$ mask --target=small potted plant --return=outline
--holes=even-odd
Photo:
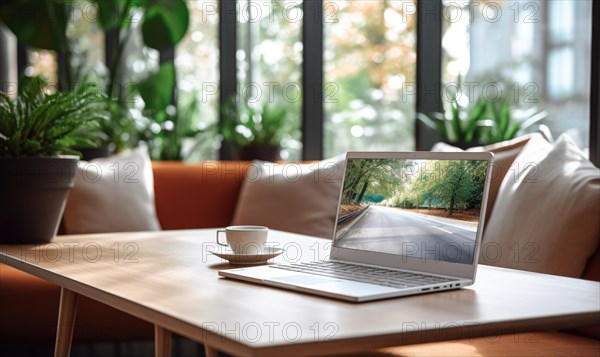
[[[40,78],[28,78],[23,81],[16,99],[11,99],[5,92],[0,94],[0,243],[47,243],[56,235],[69,190],[73,187],[75,170],[78,160],[77,153],[72,147],[88,147],[93,144],[93,132],[81,129],[98,126],[100,120],[106,120],[106,113],[96,91],[92,86],[82,86],[71,92],[50,94],[46,93],[46,82]]]
[[[276,161],[280,159],[281,141],[285,134],[292,133],[295,129],[288,118],[288,110],[285,105],[273,103],[250,103],[246,102],[239,105],[234,99],[223,106],[224,121],[221,127],[221,132],[224,141],[234,146],[236,160],[252,160],[257,159],[261,160]]]
[[[524,110],[517,110],[510,107],[508,98],[501,98],[496,101],[491,101],[481,97],[469,107],[461,106],[456,98],[452,98],[445,113],[418,113],[418,119],[427,126],[436,131],[444,141],[463,149],[474,146],[491,144],[512,139],[521,134],[528,128],[542,120],[548,115],[545,111],[539,111],[534,107]]]

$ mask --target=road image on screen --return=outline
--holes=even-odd
[[[483,160],[416,160],[394,159],[348,159],[338,217],[334,246],[339,247],[409,256],[424,259],[469,264],[473,262],[476,234],[479,222],[488,162]]]

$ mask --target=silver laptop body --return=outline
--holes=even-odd
[[[387,152],[349,152],[346,156],[345,171],[341,189],[330,257],[327,261],[292,264],[278,264],[218,271],[221,276],[355,302],[359,302],[460,288],[474,283],[490,183],[493,157],[492,153]]]

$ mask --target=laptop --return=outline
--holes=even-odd
[[[344,177],[342,182],[332,246],[328,260],[290,264],[277,264],[218,271],[221,276],[354,302],[360,302],[461,288],[474,283],[486,208],[493,157],[492,153],[476,152],[441,153],[437,152],[348,152],[346,156]]]

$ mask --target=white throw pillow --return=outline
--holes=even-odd
[[[533,137],[515,160],[512,168],[503,180],[494,208],[494,212],[489,221],[484,235],[480,263],[531,271],[574,277],[580,277],[588,259],[594,252],[600,242],[600,170],[593,165],[567,135],[563,135],[557,141],[554,147],[541,138]]]
[[[292,163],[280,164],[260,162],[254,162],[247,174],[241,190],[232,224],[237,225],[263,225],[270,228],[325,238],[332,238],[344,169],[344,157],[340,156],[333,159],[309,164],[296,164]]]
[[[64,223],[66,234],[72,234],[115,232],[138,231],[156,231],[161,229],[156,214],[154,198],[154,188],[151,161],[145,148],[139,148],[132,151],[126,152],[106,158],[79,162],[75,178],[75,185],[68,197],[64,215]]]

